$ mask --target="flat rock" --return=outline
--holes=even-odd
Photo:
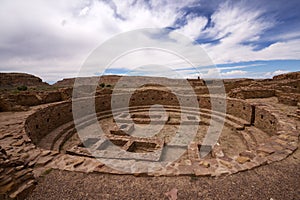
[[[250,158],[248,157],[242,156],[240,156],[236,158],[236,161],[241,164],[243,164],[250,161]]]

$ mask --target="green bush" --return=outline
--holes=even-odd
[[[18,87],[17,86],[17,90],[22,91],[26,91],[28,89],[27,86],[23,85]]]
[[[113,87],[109,84],[107,85],[105,86],[107,87]]]
[[[105,88],[105,83],[100,83],[99,86],[103,88],[104,86]]]

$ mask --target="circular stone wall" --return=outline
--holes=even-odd
[[[282,116],[275,110],[271,110],[266,106],[252,105],[242,100],[226,98],[226,113],[211,111],[211,101],[213,97],[218,103],[218,97],[197,96],[200,110],[196,111],[188,107],[180,108],[177,97],[189,101],[189,95],[174,95],[169,92],[151,89],[136,92],[130,97],[129,112],[121,107],[114,110],[114,116],[111,111],[111,94],[97,96],[95,100],[95,106],[97,114],[96,122],[90,113],[86,112],[84,107],[81,109],[83,114],[78,127],[74,126],[71,102],[64,102],[47,105],[27,118],[25,126],[27,134],[32,140],[34,144],[41,148],[60,152],[61,156],[53,162],[52,167],[82,171],[91,171],[83,167],[87,161],[98,167],[94,171],[123,174],[131,173],[153,175],[217,175],[238,172],[283,159],[294,151],[297,147],[298,138],[295,128]],[[212,121],[217,124],[222,122],[222,118],[226,119],[217,144],[213,146],[203,145],[203,140]],[[197,125],[196,135],[187,143],[182,139],[173,140],[174,135],[178,132],[178,127],[183,126],[189,135],[189,127]],[[148,164],[160,162],[164,162],[167,164],[150,171],[137,169],[142,162]],[[108,165],[98,163],[102,160],[119,163],[120,168],[114,169]],[[76,127],[89,133],[85,138],[78,137]],[[98,135],[96,126],[100,126],[105,134]],[[116,99],[121,102],[126,94],[125,92]],[[201,148],[207,153],[203,158],[199,152]],[[153,106],[158,104],[163,106],[163,111]],[[174,160],[172,156],[180,154],[179,158]],[[76,101],[85,101],[85,99],[77,99]],[[158,131],[152,131],[156,126]],[[63,159],[68,159],[68,162],[63,162]],[[220,99],[220,103],[225,102]]]

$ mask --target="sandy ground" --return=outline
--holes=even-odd
[[[37,187],[28,197],[29,200],[36,199],[65,199],[63,200],[72,199],[167,199],[164,193],[174,188],[178,188],[178,199],[245,199],[288,200],[292,199],[296,200],[300,200],[300,151],[299,148],[296,152],[281,162],[273,163],[269,165],[262,166],[252,170],[238,173],[233,175],[222,176],[217,178],[205,177],[182,176],[176,177],[137,177],[129,175],[124,176],[104,174],[89,174],[55,170],[52,171],[43,177],[39,178]]]

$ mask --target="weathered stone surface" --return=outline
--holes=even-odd
[[[178,171],[178,175],[189,175],[193,174],[194,170],[193,172],[194,168],[190,165],[180,165],[177,167]]]
[[[1,180],[0,185],[0,186],[4,186],[11,182],[13,180],[12,177],[4,176],[3,175],[0,179]]]
[[[24,183],[9,195],[10,198],[14,199],[18,197],[19,198],[25,198],[28,193],[34,189],[36,182],[35,180],[31,180],[29,181],[25,183]]]
[[[242,156],[240,156],[236,158],[236,161],[241,164],[243,164],[250,161],[250,158],[248,157]]]
[[[0,187],[0,194],[4,194],[10,191],[11,191],[14,186],[14,182],[12,181]]]
[[[40,157],[37,161],[35,165],[38,166],[44,166],[48,163],[54,158],[50,156],[46,157],[48,156],[44,157]]]
[[[223,165],[230,169],[232,168],[232,164],[230,162],[220,159],[219,162]]]
[[[196,176],[210,176],[212,172],[212,171],[205,167],[203,168],[204,167],[200,167],[198,168],[194,168],[194,172]]]
[[[265,153],[270,154],[275,152],[275,149],[273,147],[265,145],[261,145],[263,146],[258,147],[257,151],[258,153],[262,152]]]
[[[251,151],[244,151],[240,153],[240,156],[247,157],[251,159],[253,159],[255,157],[255,153]]]
[[[243,167],[247,169],[247,170],[254,169],[252,168],[257,167],[257,164],[253,162],[247,162],[243,164]]]
[[[15,155],[8,154],[0,145],[0,168],[1,166],[0,175],[0,196],[3,194],[7,194],[18,191],[23,187],[21,185],[27,180],[35,182],[32,171],[34,170],[30,169],[26,169],[23,160],[19,160],[19,158],[17,157],[11,157]],[[9,198],[15,198],[19,195],[14,196],[14,195]]]
[[[19,140],[11,144],[14,146],[22,146],[24,144],[24,140],[20,139]]]
[[[286,158],[286,157],[288,153],[282,152],[277,152],[275,153],[274,153],[266,157],[268,161],[268,163],[279,161],[285,158]]]

